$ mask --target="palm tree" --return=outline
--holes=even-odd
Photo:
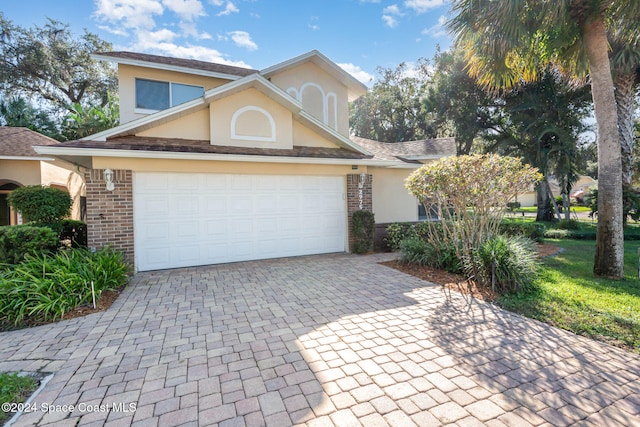
[[[612,49],[611,60],[615,91],[615,97],[617,105],[618,124],[622,161],[622,182],[624,189],[628,189],[632,186],[633,172],[634,122],[634,117],[636,106],[636,89],[640,79],[640,32],[632,30],[629,34],[623,31],[622,26],[609,30],[609,38]]]
[[[577,77],[589,73],[597,127],[599,179],[598,184],[599,199],[596,250],[593,270],[596,275],[623,278],[624,253],[622,203],[621,156],[613,82],[608,54],[607,22],[631,23],[640,21],[640,0],[453,0],[453,9],[456,15],[449,24],[459,42],[465,49],[470,72],[486,87],[494,90],[513,86],[521,80],[530,81],[535,80],[542,65],[551,62]]]

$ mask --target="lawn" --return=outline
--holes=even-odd
[[[639,242],[625,242],[625,280],[612,280],[593,277],[592,272],[596,241],[554,240],[545,241],[561,247],[565,250],[556,256],[545,258],[541,276],[537,281],[535,290],[500,297],[496,302],[504,308],[576,333],[604,341],[640,352],[640,281],[638,277],[638,254]]]
[[[38,386],[37,381],[30,377],[26,376],[19,376],[16,374],[4,373],[0,373],[0,402],[12,404],[16,404],[25,402],[31,394],[35,391]],[[9,411],[5,411],[5,407],[0,413],[0,425],[3,425],[13,414]]]

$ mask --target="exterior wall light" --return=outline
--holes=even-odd
[[[113,180],[114,178],[114,172],[110,169],[105,169],[104,172],[104,179],[106,184],[106,188],[108,191],[112,191],[115,189],[115,185]]]

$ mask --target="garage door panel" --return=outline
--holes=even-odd
[[[206,174],[154,173],[136,173],[134,180],[134,221],[136,261],[138,270],[147,270],[200,265],[257,259],[344,251],[346,239],[344,188],[344,177]]]

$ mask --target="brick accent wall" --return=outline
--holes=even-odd
[[[360,174],[347,174],[347,203],[348,225],[348,233],[349,251],[352,251],[353,244],[352,227],[352,216],[354,212],[360,209],[360,190],[359,186]],[[362,210],[372,211],[372,196],[373,178],[371,174],[366,174],[366,181],[362,189]]]
[[[132,176],[132,170],[113,170],[115,187],[114,191],[107,191],[104,179],[104,170],[97,170],[93,169],[85,172],[86,190],[86,199],[88,247],[98,249],[108,246],[117,251],[123,252],[127,261],[133,264],[134,258],[133,193]]]

